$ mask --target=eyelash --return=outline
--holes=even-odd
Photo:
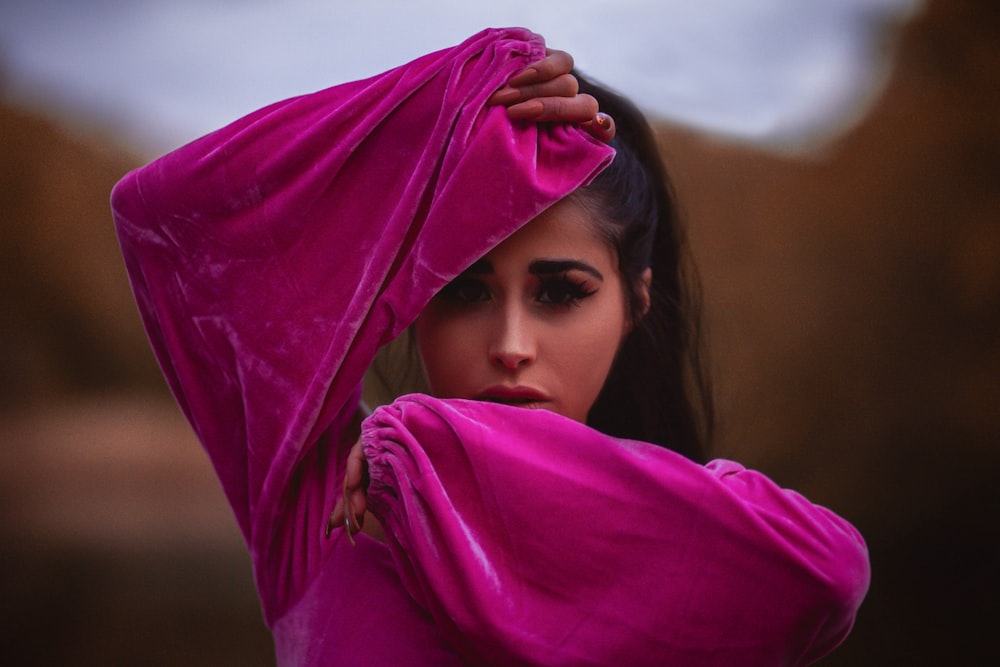
[[[597,292],[597,288],[591,287],[586,280],[574,280],[565,274],[541,278],[535,296],[536,301],[546,307],[553,308],[563,308],[571,306],[580,306],[584,300]],[[474,278],[458,278],[444,287],[439,294],[450,302],[469,306],[489,300],[491,295],[485,281]]]
[[[536,294],[536,300],[547,305],[556,307],[563,306],[580,306],[582,301],[596,293],[597,289],[590,286],[586,280],[574,280],[565,275],[557,277],[543,278]],[[545,293],[554,289],[562,290],[561,299],[552,300],[550,294],[548,300],[541,298]]]

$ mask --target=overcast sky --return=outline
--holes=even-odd
[[[628,94],[651,115],[758,141],[784,144],[831,136],[854,118],[877,91],[885,73],[886,32],[922,8],[922,0],[506,0],[499,2],[460,0],[87,0],[4,0],[0,7],[0,68],[10,99],[53,101],[89,120],[111,123],[130,142],[160,153],[270,102],[377,73],[430,51],[455,44],[486,26],[522,25],[544,35],[550,45],[572,52],[580,69]]]

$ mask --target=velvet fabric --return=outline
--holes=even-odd
[[[354,548],[340,529],[324,540],[322,530],[340,492],[362,376],[378,348],[400,333],[444,284],[541,211],[587,182],[609,162],[613,152],[576,126],[513,122],[485,101],[511,76],[545,54],[542,39],[523,29],[486,30],[459,44],[380,75],[270,105],[128,174],[112,192],[113,213],[137,303],[165,377],[211,459],[248,546],[263,612],[281,665],[362,665],[558,664],[804,665],[830,650],[848,632],[869,577],[864,544],[847,522],[731,462],[702,467],[652,445],[616,440],[555,414],[412,395],[377,411],[363,426],[363,444],[370,463],[372,512],[386,525],[387,545],[360,535]]]
[[[844,519],[732,461],[716,460],[703,467],[670,450],[647,443],[615,439],[559,415],[494,404],[411,395],[379,409],[363,424],[363,441],[370,468],[369,504],[384,524],[400,578],[419,604],[430,611],[439,630],[476,665],[574,665],[769,666],[810,664],[832,650],[847,634],[869,583],[867,552],[859,535]]]

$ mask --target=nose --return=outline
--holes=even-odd
[[[495,334],[491,343],[489,353],[491,363],[507,370],[516,370],[530,365],[536,360],[537,352],[537,344],[529,316],[522,312],[517,306],[506,308],[501,315],[502,320],[495,323]]]

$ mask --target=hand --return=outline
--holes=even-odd
[[[546,49],[546,58],[530,65],[508,81],[507,85],[493,94],[487,103],[507,106],[508,116],[513,119],[530,120],[537,122],[567,122],[578,123],[596,138],[606,143],[614,137],[615,131],[613,119],[608,115],[600,112],[596,99],[587,94],[579,94],[579,85],[572,73],[573,57],[564,51]]]
[[[354,545],[354,535],[362,530],[367,509],[368,468],[360,439],[352,447],[348,454],[342,494],[329,518],[325,528],[325,536],[328,538],[334,528],[345,527],[351,544]]]

